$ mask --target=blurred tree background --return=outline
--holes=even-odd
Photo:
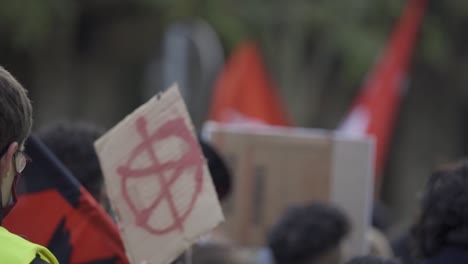
[[[343,118],[367,73],[378,56],[399,16],[406,1],[398,0],[313,0],[99,0],[42,0],[1,0],[0,13],[0,63],[16,75],[29,89],[34,102],[37,126],[59,119],[85,119],[109,128],[143,101],[144,72],[151,60],[161,56],[161,39],[166,27],[176,21],[188,21],[201,17],[215,28],[220,38],[227,57],[239,42],[248,38],[258,40],[272,77],[276,82],[296,125],[311,127],[335,128]],[[406,224],[416,212],[417,192],[433,167],[468,153],[468,142],[464,136],[468,131],[468,104],[468,73],[468,1],[449,0],[435,1],[429,2],[429,7],[415,52],[407,93],[402,106],[387,168],[382,198],[393,210],[400,224]]]

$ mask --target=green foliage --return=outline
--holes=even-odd
[[[425,23],[421,36],[423,37],[420,42],[421,50],[421,54],[427,64],[431,65],[435,68],[444,69],[450,62],[450,58],[451,56],[449,47],[451,47],[450,39],[447,33],[444,29],[438,17],[433,15],[426,16]]]
[[[278,40],[291,37],[290,41],[302,41],[310,39],[330,45],[326,55],[314,54],[302,60],[293,60],[297,65],[284,62],[297,70],[303,68],[308,60],[313,60],[318,56],[328,56],[328,60],[338,59],[343,62],[339,73],[351,83],[359,82],[365,75],[383,48],[394,25],[400,16],[403,8],[407,1],[403,0],[357,0],[353,1],[333,0],[317,0],[313,1],[299,0],[197,0],[139,0],[148,3],[152,3],[154,8],[163,9],[170,22],[185,17],[202,17],[212,24],[219,33],[228,51],[235,47],[238,42],[248,37],[258,39],[271,60],[274,64],[283,64],[282,60],[274,57],[281,57],[281,53],[290,54],[285,56],[304,57],[312,52],[322,52],[321,48],[315,51],[314,45],[298,44],[292,44],[287,47],[300,47],[293,51],[285,51],[284,42]],[[442,64],[447,63],[449,39],[444,30],[444,26],[437,22],[441,19],[441,14],[433,15],[426,22],[422,36],[423,45],[421,53],[425,61],[431,64]],[[453,0],[442,5],[445,12],[452,13],[460,18],[468,13],[468,2]],[[296,37],[291,36],[293,30]],[[280,72],[282,67],[277,67]]]
[[[282,53],[297,57],[304,57],[304,60],[294,60],[298,70],[319,55],[314,53],[322,50],[315,50],[314,43],[325,43],[329,45],[327,55],[329,60],[338,59],[344,63],[339,73],[351,82],[359,81],[371,66],[385,43],[407,0],[355,0],[351,1],[337,0],[159,0],[138,0],[133,3],[140,6],[142,10],[154,10],[160,17],[161,23],[166,24],[182,19],[200,17],[208,21],[219,33],[228,52],[235,47],[238,42],[249,37],[258,40],[268,53],[267,57],[281,56]],[[33,49],[44,42],[52,31],[72,24],[83,2],[70,0],[2,0],[0,11],[0,33],[9,35],[14,46],[29,49]],[[451,46],[461,37],[456,28],[468,15],[468,1],[448,0],[446,1],[431,1],[432,11],[426,18],[422,36],[421,53],[425,62],[434,65],[446,65],[449,61]],[[313,40],[312,43],[302,43],[292,44],[287,47],[297,47],[294,51],[285,51],[284,43],[279,39],[288,38],[294,35],[289,41]]]
[[[363,29],[351,26],[346,27],[340,28],[335,37],[336,37],[335,44],[338,51],[342,57],[343,67],[345,78],[353,82],[360,81],[364,75],[368,72],[385,43],[385,39],[382,33],[374,32],[367,32]]]
[[[1,31],[10,35],[14,46],[28,49],[32,49],[36,46],[41,44],[47,37],[48,34],[53,30],[55,26],[67,20],[68,18],[73,16],[73,2],[69,0],[43,0],[39,1],[33,0],[5,0],[1,1],[0,16]]]

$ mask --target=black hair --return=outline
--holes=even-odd
[[[276,263],[302,263],[316,259],[338,246],[341,241],[350,230],[350,225],[346,215],[339,209],[331,205],[317,203],[313,203],[308,205],[289,207],[278,222],[272,229],[268,236],[268,245],[272,252]]]
[[[383,203],[379,201],[375,201],[373,205],[372,215],[371,222],[372,226],[381,231],[385,233],[391,225],[392,223],[392,216],[390,210]]]
[[[468,162],[465,160],[447,168],[434,172],[429,179],[423,197],[421,205],[421,212],[418,220],[413,227],[412,233],[416,248],[416,252],[419,257],[427,258],[435,255],[445,246],[454,246],[468,249]]]
[[[206,159],[216,192],[219,200],[224,200],[229,194],[231,190],[231,174],[225,163],[223,159],[213,147],[207,142],[201,139],[199,139],[200,146]]]
[[[100,201],[102,193],[103,183],[104,181],[99,161],[93,145],[95,140],[103,134],[103,130],[91,124],[82,122],[71,123],[62,121],[45,127],[38,131],[37,135],[45,144],[72,173],[96,200]]]

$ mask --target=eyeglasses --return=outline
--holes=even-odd
[[[27,156],[27,154],[22,151],[17,151],[14,155],[15,168],[17,173],[19,174],[23,172],[28,162],[31,162],[31,160],[29,156]]]

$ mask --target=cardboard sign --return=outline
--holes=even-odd
[[[118,219],[126,250],[132,263],[143,263],[166,264],[175,259],[201,235],[217,226],[224,219],[205,160],[193,131],[193,127],[183,101],[177,87],[173,87],[164,93],[155,97],[139,108],[95,142],[95,147],[99,157],[104,175],[107,191]]]
[[[357,255],[366,254],[368,249],[365,237],[365,233],[369,225],[372,202],[373,180],[373,139],[352,139],[327,131],[319,130],[254,126],[222,125],[211,123],[204,128],[204,134],[225,157],[234,174],[234,193],[226,205],[225,212],[227,216],[226,227],[230,237],[241,245],[254,246],[264,245],[267,233],[287,207],[314,201],[330,202],[342,208],[351,220],[352,229],[346,249],[347,255]]]

